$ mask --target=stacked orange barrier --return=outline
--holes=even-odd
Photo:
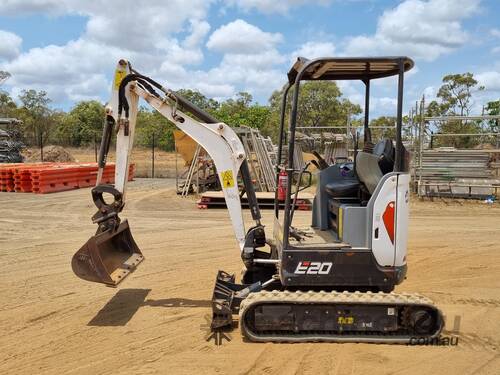
[[[84,187],[88,187],[95,186],[97,178],[97,171],[94,167],[90,167],[91,169],[86,168],[82,168],[80,177],[79,182],[79,186],[80,188]],[[114,182],[114,178],[115,168],[114,164],[107,164],[104,169],[102,178],[101,183],[104,184],[109,184]],[[133,179],[133,172],[134,166],[133,164],[129,166],[129,180]]]
[[[85,187],[95,186],[98,169],[97,163],[29,163],[24,164],[0,164],[0,191],[32,192],[41,194],[68,190]],[[109,163],[104,170],[102,180],[103,184],[114,183],[115,164]],[[135,164],[129,165],[129,181],[134,178]]]
[[[12,163],[8,164],[0,164],[0,191],[5,192],[10,192],[14,191],[14,189],[13,168],[20,165],[24,165],[21,163]]]

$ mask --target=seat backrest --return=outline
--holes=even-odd
[[[361,151],[357,153],[356,160],[356,172],[359,179],[366,187],[370,194],[372,194],[383,175],[379,165],[379,156],[365,152]]]
[[[374,155],[378,156],[379,160],[379,165],[382,172],[384,174],[388,173],[392,171],[394,167],[394,154],[395,152],[392,140],[388,139],[383,139],[374,146],[373,151]]]

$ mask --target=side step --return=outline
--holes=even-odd
[[[353,342],[378,343],[409,343],[411,339],[424,337],[430,339],[438,337],[444,325],[443,314],[425,297],[413,294],[344,292],[263,291],[256,293],[252,293],[241,303],[239,311],[239,323],[242,334],[251,341],[262,342]]]

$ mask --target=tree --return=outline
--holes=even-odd
[[[17,113],[17,105],[8,93],[1,91],[0,92],[0,117],[15,117]]]
[[[440,88],[436,96],[441,99],[442,109],[447,115],[469,115],[471,107],[472,91],[478,84],[478,80],[475,80],[472,73],[466,72],[468,73],[445,75],[442,80],[443,84]],[[479,86],[477,90],[484,90],[484,86]]]
[[[478,86],[478,81],[474,78],[472,73],[467,72],[460,74],[452,74],[444,76],[442,80],[443,84],[438,91],[437,96],[439,100],[430,103],[426,112],[426,116],[441,116],[456,115],[465,116],[469,115],[472,105],[472,92],[475,90],[484,90],[484,86]],[[479,133],[481,130],[480,124],[472,121],[439,121],[437,124],[437,132],[447,134]],[[478,137],[460,137],[436,137],[435,141],[433,142],[435,146],[452,146],[458,148],[469,148],[477,144]]]
[[[50,137],[52,125],[51,116],[51,111],[48,106],[51,100],[45,91],[38,91],[31,89],[29,90],[23,90],[19,97],[22,104],[19,112],[19,116],[23,121],[23,128],[25,136],[29,137],[28,141],[37,145],[46,144]]]
[[[396,135],[396,130],[395,128],[397,120],[395,116],[382,116],[377,118],[370,121],[370,126],[372,135],[372,139],[375,144],[378,139],[386,138],[395,139]],[[381,128],[385,126],[387,128]]]
[[[157,146],[166,151],[174,151],[174,145],[173,132],[177,127],[156,111],[152,111],[146,108],[141,107],[138,112],[136,130],[137,137],[136,144],[146,147],[152,146],[153,142],[153,137],[154,135],[156,147]]]
[[[299,92],[298,110],[297,117],[297,126],[315,127],[320,126],[345,126],[349,116],[359,115],[362,111],[360,106],[352,103],[347,99],[342,97],[342,93],[335,82],[327,81],[310,81],[301,85]],[[278,133],[282,98],[284,91],[284,87],[279,91],[274,91],[269,100],[270,112],[271,110],[269,126],[273,129],[273,135]],[[285,123],[287,124],[293,94],[289,92],[287,103],[286,119]]]
[[[486,114],[491,115],[500,115],[500,99],[496,101],[494,101],[488,102],[485,107]],[[500,131],[500,120],[496,119],[493,119],[488,121],[488,127],[487,131],[497,133]],[[500,140],[498,134],[494,142],[497,148],[499,147]]]
[[[231,126],[247,126],[260,129],[264,129],[269,119],[270,111],[268,107],[257,104],[256,103],[252,104],[253,99],[250,93],[241,92],[237,94],[236,99],[229,99],[221,103],[218,109],[214,112],[214,116],[223,122]]]
[[[4,83],[7,79],[11,77],[11,74],[9,72],[0,70],[0,85]]]
[[[211,98],[208,98],[204,95],[198,91],[187,89],[182,89],[175,92],[180,95],[198,107],[206,111],[211,112],[216,111],[219,107],[219,103],[215,100]]]
[[[99,139],[102,129],[105,115],[104,106],[97,101],[92,100],[90,101],[82,101],[76,104],[67,115],[62,117],[56,132],[58,141],[64,144],[68,144],[76,147],[92,143],[95,139]]]

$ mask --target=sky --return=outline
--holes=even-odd
[[[415,61],[415,67],[407,75],[405,82],[405,112],[425,93],[427,101],[434,98],[445,74],[471,72],[486,90],[474,93],[474,112],[479,113],[486,102],[500,99],[500,1],[496,0],[170,0],[1,0],[0,5],[0,69],[11,73],[12,77],[1,86],[15,98],[24,89],[45,90],[52,100],[52,108],[69,110],[77,101],[95,99],[105,103],[109,95],[113,71],[118,60],[122,58],[129,60],[136,69],[175,90],[182,88],[196,89],[207,96],[221,100],[233,97],[241,90],[252,94],[256,102],[266,104],[272,92],[286,84],[286,74],[296,57],[407,55]],[[372,84],[371,113],[376,116],[395,114],[396,81],[391,77]],[[353,102],[363,105],[363,86],[357,82],[339,82],[342,92]]]

